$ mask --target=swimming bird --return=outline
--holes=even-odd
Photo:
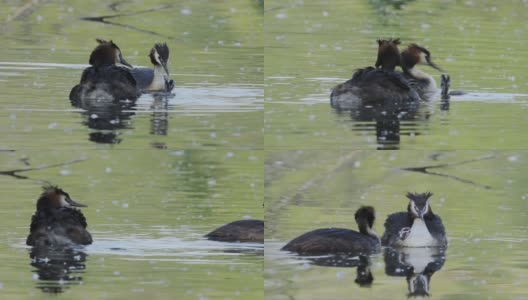
[[[240,221],[235,221],[222,226],[212,231],[205,236],[210,240],[228,242],[243,242],[264,243],[264,222],[261,220],[238,220]]]
[[[383,246],[400,247],[446,247],[448,243],[444,226],[441,219],[438,215],[434,214],[429,203],[429,199],[433,193],[425,192],[427,193],[407,193],[406,197],[410,200],[407,208],[407,212],[400,212],[394,213],[388,216],[385,222],[385,232],[382,237],[381,241]]]
[[[153,69],[147,68],[134,68],[130,70],[136,81],[138,89],[141,91],[163,91],[170,92],[174,87],[174,81],[169,79],[168,61],[169,57],[169,49],[166,43],[156,43],[149,53],[150,60],[153,65]],[[165,77],[164,71],[166,75]]]
[[[401,64],[400,60],[401,58],[398,46],[400,43],[399,39],[380,40],[378,42],[378,54],[375,67],[368,67],[356,70],[350,80],[336,86],[332,91],[330,97],[332,107],[339,110],[349,110],[367,106],[382,107],[387,106],[396,107],[405,106],[410,102],[418,102],[420,98],[417,92],[411,85],[402,72],[395,71],[395,67]]]
[[[89,62],[91,66],[84,70],[79,84],[73,87],[68,98],[72,101],[77,101],[103,99],[120,100],[136,100],[140,94],[137,89],[135,80],[128,67],[132,67],[129,63],[125,61],[118,46],[112,40],[108,41],[97,39],[98,45],[92,52],[90,56]]]
[[[334,254],[340,253],[349,254],[367,254],[374,253],[380,250],[380,240],[372,228],[375,220],[375,211],[373,207],[369,206],[363,206],[355,212],[355,220],[358,226],[359,232],[353,230],[340,228],[329,228],[317,229],[304,234],[294,239],[284,246],[281,250],[286,251],[295,252],[301,255],[311,255]]]
[[[443,73],[443,70],[435,64],[432,61],[430,52],[426,49],[412,42],[401,54],[400,64],[403,70],[403,74],[411,86],[418,94],[423,101],[431,101],[439,93],[439,89],[436,86],[436,82],[432,76],[420,70],[415,68],[418,65],[427,65]]]
[[[49,185],[43,187],[43,191],[38,200],[36,206],[36,211],[32,217],[30,228],[30,233],[27,238],[26,245],[37,247],[61,247],[75,245],[87,245],[92,243],[92,235],[86,230],[87,224],[86,219],[80,210],[74,207],[86,207],[86,205],[76,202],[65,191],[58,187]]]

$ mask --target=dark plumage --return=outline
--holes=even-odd
[[[410,200],[408,205],[407,212],[400,212],[394,213],[388,216],[385,222],[385,231],[381,240],[382,245],[396,247],[443,247],[447,246],[447,240],[444,226],[440,217],[433,213],[428,201],[432,193],[408,193],[406,197]],[[411,231],[418,229],[413,225],[420,225],[420,222],[424,222],[426,226],[428,233],[432,239],[430,239],[426,232],[422,232],[412,243],[407,240],[411,235]],[[419,228],[417,232],[421,232]]]
[[[221,241],[226,242],[247,242],[264,243],[264,222],[260,220],[240,220],[232,222],[220,227],[205,235],[209,240]]]
[[[82,74],[80,83],[72,88],[69,98],[72,102],[87,100],[103,99],[122,100],[136,100],[139,95],[136,86],[136,82],[129,69],[115,64],[122,64],[131,67],[123,58],[119,47],[111,41],[98,40],[99,44],[92,52],[89,61],[92,66],[85,69]]]
[[[30,233],[27,238],[26,244],[35,247],[43,247],[66,246],[77,244],[86,245],[92,243],[92,238],[90,234],[86,229],[87,223],[85,218],[81,211],[72,207],[84,207],[85,205],[73,201],[66,192],[56,186],[45,186],[43,192],[37,202],[37,210],[32,217],[30,228]]]
[[[169,49],[166,43],[156,43],[153,48],[152,48],[149,56],[153,65],[159,65],[160,61],[163,65],[163,63],[167,64],[169,57]],[[159,62],[156,58],[155,53],[157,52],[159,56]]]
[[[404,103],[419,101],[419,97],[403,74],[394,70],[397,65],[400,65],[400,55],[398,47],[400,42],[399,39],[390,39],[388,40],[378,40],[378,55],[376,63],[376,68],[370,67],[356,70],[351,79],[343,83],[336,86],[332,91],[330,97],[332,107],[339,110],[344,110],[355,109],[362,106],[381,106],[398,104],[404,107]]]
[[[363,69],[358,69],[353,75],[352,79],[336,86],[331,93],[331,106],[336,109],[347,109],[356,108],[360,106],[382,106],[390,104],[412,102],[419,101],[419,96],[412,88],[402,73],[388,70],[368,67]]]
[[[295,252],[302,255],[314,255],[338,253],[353,254],[369,254],[379,251],[380,247],[380,243],[378,237],[373,233],[372,228],[375,218],[375,213],[373,208],[369,206],[363,206],[355,214],[355,218],[359,228],[359,232],[353,230],[340,228],[330,228],[318,229],[304,234],[294,239],[284,246],[281,250]]]
[[[376,64],[375,63],[376,68],[381,67],[386,70],[394,71],[396,66],[400,66],[400,55],[399,50],[397,46],[400,45],[400,41],[398,37],[397,39],[390,39],[386,40],[380,39],[377,40],[378,44],[378,54]]]

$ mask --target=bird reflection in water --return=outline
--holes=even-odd
[[[419,103],[415,102],[409,102],[400,104],[392,103],[387,103],[386,105],[372,106],[364,106],[350,110],[350,116],[352,121],[354,121],[353,130],[356,131],[375,130],[377,144],[379,150],[394,150],[399,149],[402,122],[409,122],[405,125],[412,129],[412,133],[407,133],[415,136],[420,134],[416,127],[416,120],[427,120],[430,115],[426,108],[419,111]]]
[[[443,266],[445,262],[445,249],[435,247],[431,248],[425,247],[420,248],[399,248],[401,249],[386,248],[384,253],[385,267],[385,271],[388,276],[405,277],[407,282],[408,292],[407,296],[417,298],[429,297],[430,293],[430,289],[431,279],[434,273],[440,270]]]
[[[169,99],[174,95],[167,93],[155,93],[151,96],[155,99],[150,107],[152,111],[151,120],[150,134],[156,136],[167,136],[168,132],[169,122]],[[167,145],[163,142],[156,141],[151,143],[152,148],[159,149],[166,149]]]
[[[43,292],[57,294],[62,292],[72,286],[83,284],[83,275],[86,265],[85,265],[87,254],[77,249],[69,248],[56,249],[52,248],[33,247],[30,252],[31,261],[30,265],[37,269],[31,271],[35,273],[34,278],[37,278],[36,288],[41,289]]]
[[[136,113],[136,101],[115,101],[103,99],[86,99],[82,100],[71,100],[72,106],[82,109],[81,115],[83,118],[82,124],[93,130],[89,134],[89,140],[96,143],[107,144],[119,144],[122,140],[122,130],[127,129],[133,129],[131,119]],[[150,108],[152,109],[150,134],[157,136],[167,136],[169,124],[169,101],[174,95],[165,93],[152,93],[153,102]],[[165,150],[166,146],[163,142],[153,142],[152,147]]]
[[[374,105],[359,105],[355,107],[350,107],[348,111],[335,109],[338,114],[349,113],[350,117],[353,122],[353,131],[375,131],[378,150],[399,150],[400,138],[403,135],[419,136],[421,133],[418,126],[429,121],[436,104],[431,103],[403,101],[399,102],[395,101],[386,101],[385,103]],[[440,111],[449,111],[450,105],[450,77],[446,74],[442,74],[441,79],[441,90]]]
[[[96,143],[107,144],[119,144],[122,140],[120,130],[131,128],[130,123],[130,119],[135,113],[133,110],[135,105],[135,101],[112,101],[112,99],[85,99],[83,100],[71,100],[72,106],[82,109],[81,115],[83,118],[83,124],[89,128],[94,130],[89,133],[89,140]]]
[[[332,255],[318,256],[300,256],[294,257],[304,260],[308,260],[312,264],[317,266],[330,267],[356,268],[356,274],[355,283],[362,287],[370,287],[373,282],[374,278],[371,271],[371,260],[368,255],[338,254],[330,254]]]

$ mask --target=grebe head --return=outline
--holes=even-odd
[[[153,48],[152,48],[150,53],[149,56],[153,65],[158,66],[162,66],[164,69],[167,75],[169,75],[169,71],[167,65],[169,57],[169,49],[166,43],[156,43]]]
[[[56,209],[64,207],[86,207],[86,205],[76,202],[70,198],[69,194],[64,191],[57,186],[53,186],[44,186],[43,191],[39,198],[37,202],[37,210],[45,210]]]
[[[125,61],[118,46],[111,40],[107,41],[100,39],[95,39],[99,44],[92,52],[90,58],[89,63],[94,66],[100,67],[101,66],[106,66],[110,65],[121,64],[126,66],[132,68],[132,65]]]
[[[375,219],[375,211],[373,207],[369,206],[362,206],[356,211],[355,215],[355,219],[358,226],[360,232],[366,234],[375,234],[372,230]]]
[[[389,40],[379,39],[377,41],[379,46],[378,49],[378,54],[376,64],[375,63],[376,68],[380,67],[381,65],[382,69],[390,70],[394,70],[396,66],[400,65],[400,54],[398,46],[400,43],[400,38],[394,39],[387,39]]]
[[[418,218],[423,219],[427,215],[432,214],[432,211],[428,201],[429,197],[433,194],[427,191],[426,193],[407,193],[406,197],[410,200],[408,206],[408,212],[410,216],[414,219]]]
[[[408,48],[401,53],[401,65],[404,70],[408,70],[412,69],[415,65],[420,64],[427,65],[441,72],[445,72],[442,69],[432,62],[430,52],[426,49],[418,45],[413,43],[408,46]]]

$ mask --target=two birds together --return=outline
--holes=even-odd
[[[410,193],[406,195],[409,200],[407,211],[394,213],[388,216],[385,222],[385,232],[380,240],[373,230],[373,226],[375,219],[374,207],[366,206],[359,208],[355,214],[355,219],[358,226],[359,232],[352,230],[340,228],[330,228],[318,229],[304,234],[294,239],[284,246],[281,250],[293,252],[303,255],[313,255],[334,254],[338,253],[355,255],[376,253],[380,250],[381,245],[398,248],[413,247],[446,247],[448,243],[444,227],[441,218],[433,212],[429,203],[429,198],[433,195],[430,193]]]
[[[30,233],[26,240],[26,244],[40,249],[53,248],[60,248],[78,245],[90,245],[93,241],[92,236],[87,230],[87,222],[82,212],[77,208],[87,206],[72,200],[68,193],[56,186],[44,186],[43,191],[38,200],[36,206],[37,210],[32,217],[30,228]],[[264,225],[262,220],[239,220],[220,227],[204,236],[211,240],[227,242],[246,242],[263,243],[264,237]]]
[[[432,100],[439,92],[434,79],[428,74],[415,68],[420,64],[429,66],[441,72],[442,69],[432,62],[431,55],[428,50],[414,43],[410,44],[403,52],[399,51],[400,39],[379,39],[378,44],[378,52],[375,67],[368,67],[356,70],[351,79],[334,87],[330,95],[331,106],[336,109],[352,109],[359,106],[382,106],[390,104],[415,102]],[[442,80],[448,80],[448,76],[444,75]],[[401,67],[402,71],[396,71],[397,66]]]
[[[381,241],[373,230],[375,215],[374,207],[364,206],[358,209],[354,216],[360,231],[338,228],[332,228],[318,229],[299,236],[281,249],[306,255],[317,254],[342,253],[366,254],[378,252],[381,245],[395,247],[447,247],[447,239],[444,226],[440,217],[434,214],[429,203],[430,193],[407,193],[409,201],[407,212],[400,212],[389,215],[385,223],[385,232]],[[25,244],[36,247],[62,247],[76,245],[90,245],[93,240],[91,235],[87,230],[86,218],[78,208],[87,206],[72,200],[68,193],[56,186],[45,186],[36,204],[37,209],[31,220],[30,231]],[[228,242],[264,242],[264,223],[260,220],[240,220],[222,226],[206,235],[207,239]]]
[[[136,100],[142,93],[155,91],[164,92],[170,92],[174,87],[174,81],[169,78],[168,62],[169,56],[169,47],[164,43],[156,43],[149,53],[149,57],[153,65],[153,69],[147,68],[135,68],[126,61],[122,56],[120,48],[112,41],[97,39],[99,45],[92,51],[89,61],[90,66],[83,71],[81,78],[80,83],[72,88],[69,97],[71,101],[81,101],[93,99],[109,99],[117,101],[122,100]]]

